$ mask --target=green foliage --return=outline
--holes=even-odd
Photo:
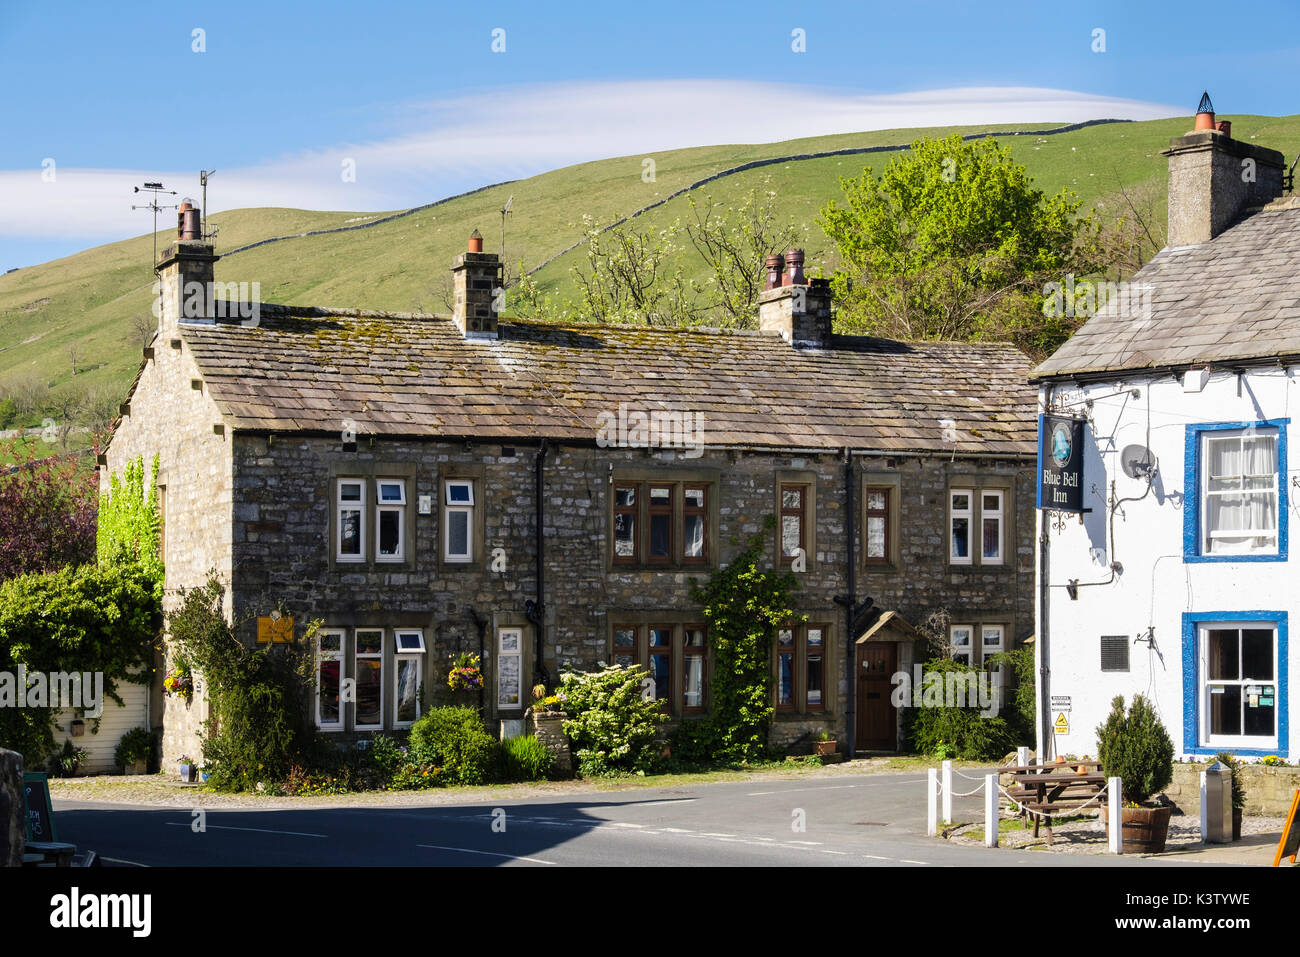
[[[12,397],[6,396],[0,399],[0,429],[9,429],[18,417],[18,410],[15,402]]]
[[[180,607],[170,616],[169,629],[178,657],[205,677],[213,718],[205,723],[203,745],[205,764],[212,774],[208,785],[217,790],[245,791],[266,783],[284,781],[292,767],[306,765],[314,734],[305,705],[315,664],[311,649],[312,627],[304,638],[252,649],[245,645],[222,613],[223,586],[213,577],[204,586],[184,592]]]
[[[411,728],[409,744],[411,762],[417,766],[432,766],[439,770],[439,783],[473,785],[485,783],[493,777],[498,760],[498,744],[487,732],[477,709],[466,706],[434,707],[419,718]]]
[[[1246,801],[1245,789],[1242,771],[1242,763],[1232,752],[1222,751],[1215,755],[1212,760],[1221,762],[1229,768],[1231,781],[1231,801],[1233,809],[1244,809]]]
[[[713,762],[747,763],[762,760],[767,753],[768,735],[773,709],[771,702],[771,638],[776,627],[795,618],[788,595],[799,585],[793,574],[759,569],[759,559],[764,555],[766,534],[776,526],[770,515],[764,532],[754,536],[730,564],[716,571],[703,585],[692,580],[691,598],[703,605],[703,614],[708,623],[707,640],[713,652],[712,713],[706,718],[684,723],[672,742],[684,758],[696,758]]]
[[[117,765],[124,768],[136,762],[147,762],[152,752],[154,741],[153,735],[147,728],[137,727],[125,733],[121,738],[115,749],[115,761]]]
[[[1064,281],[1066,273],[1091,274],[1100,267],[1096,242],[1098,227],[1091,217],[1077,218],[1080,203],[1065,189],[1050,199],[1038,189],[1007,147],[990,138],[965,142],[956,133],[945,139],[917,139],[908,153],[895,155],[878,178],[869,166],[860,177],[841,179],[844,203],[833,200],[822,207],[820,224],[837,246],[843,263],[832,278],[841,323],[846,329],[906,340],[1009,340],[1036,355],[1048,353],[1065,340],[1082,319],[1044,316],[1042,290],[1047,281]]]
[[[102,492],[100,498],[96,542],[97,558],[100,564],[139,564],[155,583],[160,599],[163,580],[163,566],[160,551],[161,524],[156,485],[160,459],[155,455],[146,490],[143,457],[127,463],[122,479],[112,475],[109,489]]]
[[[545,780],[553,773],[554,757],[551,751],[533,735],[525,735],[507,739],[501,745],[502,778],[507,781],[532,781]]]
[[[669,719],[658,701],[642,697],[641,686],[646,676],[645,669],[639,666],[626,668],[614,666],[595,673],[565,673],[561,678],[560,693],[564,695],[569,718],[563,722],[563,730],[572,741],[580,772],[584,777],[651,770],[658,755],[657,741],[660,725]]]
[[[1142,695],[1136,695],[1125,714],[1123,697],[1117,695],[1112,702],[1112,709],[1104,724],[1097,727],[1099,758],[1106,777],[1121,777],[1124,799],[1129,802],[1142,803],[1167,786],[1171,781],[1174,749],[1168,734],[1151,704]]]
[[[71,739],[65,739],[62,750],[48,760],[47,767],[49,773],[56,777],[74,777],[88,753],[84,749],[73,745]]]
[[[1036,732],[1036,717],[1037,713],[1035,679],[1035,653],[1032,645],[1023,645],[1010,651],[998,653],[990,657],[990,662],[1009,673],[1009,697],[1004,700],[1001,717],[1005,717],[1016,740],[1032,741]]]
[[[903,733],[915,752],[931,755],[942,759],[953,758],[965,760],[992,760],[1000,758],[1015,747],[1015,739],[1007,722],[1002,717],[987,717],[977,707],[924,706],[924,685],[913,689],[912,705],[903,713]],[[938,658],[925,663],[924,673],[945,676],[949,674],[970,675],[978,678],[984,672],[947,658]]]
[[[162,621],[160,602],[147,576],[137,566],[83,566],[50,572],[26,574],[0,583],[0,671],[14,673],[21,664],[30,672],[103,672],[105,698],[122,705],[119,682],[146,684],[151,680],[152,647]],[[50,725],[55,709],[0,707],[0,743],[24,754],[28,766],[38,767],[55,745]],[[93,719],[92,730],[98,730],[99,719]]]

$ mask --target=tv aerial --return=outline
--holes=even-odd
[[[219,231],[219,226],[209,226],[208,219],[207,187],[209,178],[217,171],[213,170],[201,170],[199,175],[202,192],[202,226],[201,235],[205,242],[215,238]]]
[[[505,261],[505,233],[506,217],[512,212],[513,198],[511,193],[501,211],[502,218],[501,243],[501,258],[503,265]]]
[[[132,210],[143,209],[149,209],[153,211],[154,225],[153,231],[154,249],[153,261],[155,273],[157,269],[157,213],[163,209],[178,209],[178,204],[165,205],[158,202],[163,196],[177,196],[176,191],[166,190],[161,182],[146,182],[141,186],[133,187],[133,193],[139,193],[143,191],[151,198],[149,203],[141,205],[132,205]]]
[[[1125,446],[1120,455],[1120,464],[1123,471],[1130,478],[1143,478],[1149,481],[1153,480],[1157,465],[1157,460],[1151,450],[1139,443]]]

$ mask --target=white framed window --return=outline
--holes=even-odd
[[[1278,554],[1279,480],[1278,431],[1274,428],[1248,428],[1240,430],[1214,430],[1202,432],[1201,505],[1202,555]]]
[[[407,502],[405,481],[398,479],[377,479],[376,484],[376,562],[401,562],[405,560],[405,519]]]
[[[472,562],[474,558],[473,531],[474,527],[474,491],[473,482],[468,480],[447,480],[444,484],[444,560],[450,562]]]
[[[510,627],[498,629],[497,682],[497,704],[499,709],[516,709],[522,707],[522,667],[523,629],[518,627]]]
[[[1005,677],[1004,671],[1001,665],[989,662],[991,657],[1006,650],[1005,643],[1005,626],[998,624],[985,624],[980,626],[980,644],[979,655],[980,667],[991,674],[998,685],[1003,685]]]
[[[965,665],[970,666],[974,649],[974,627],[970,625],[955,624],[950,626],[950,643],[952,650],[952,656],[954,660]]]
[[[423,632],[419,630],[399,630],[394,631],[395,643],[394,674],[394,708],[392,728],[409,728],[420,717],[420,706],[419,695],[422,682],[425,646]]]
[[[365,561],[366,519],[365,479],[343,478],[336,481],[336,562],[361,562]]]
[[[316,635],[316,727],[323,731],[340,731],[344,729],[343,702],[341,697],[344,634],[343,630],[323,629]]]
[[[974,509],[973,505],[974,491],[970,489],[950,489],[949,494],[949,522],[950,564],[972,564],[971,540]]]
[[[384,660],[384,629],[359,629],[355,630],[354,669],[355,690],[354,699],[355,717],[354,730],[381,730],[383,726],[385,695],[385,683],[383,678]]]
[[[1278,635],[1276,622],[1251,621],[1247,622],[1201,622],[1199,628],[1201,723],[1201,743],[1206,747],[1274,750],[1278,748],[1278,711],[1280,703],[1278,697]]]
[[[981,563],[988,565],[1003,563],[1004,494],[1001,490],[991,489],[984,489],[979,492],[981,507]]]

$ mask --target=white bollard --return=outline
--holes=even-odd
[[[953,783],[953,769],[951,760],[943,760],[942,765],[942,819],[945,824],[951,824],[953,819],[952,805]]]
[[[932,837],[937,835],[938,793],[938,781],[937,770],[930,767],[927,771],[927,835]]]
[[[1109,777],[1107,787],[1109,830],[1108,836],[1109,844],[1109,852],[1115,854],[1123,854],[1122,817],[1123,804],[1122,795],[1122,780],[1118,777]]]
[[[1200,837],[1203,844],[1207,842],[1207,775],[1205,771],[1201,771],[1199,776],[1200,782]]]
[[[999,806],[997,778],[997,774],[987,774],[985,778],[985,842],[987,847],[997,847],[999,835]]]
[[[1026,767],[1028,763],[1029,748],[1026,746],[1019,746],[1017,749],[1017,765],[1020,767]]]

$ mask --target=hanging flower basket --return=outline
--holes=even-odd
[[[454,691],[476,691],[483,688],[483,675],[479,656],[468,653],[461,653],[454,661],[448,676],[448,687]]]
[[[189,668],[179,667],[168,671],[163,681],[163,690],[166,695],[178,697],[186,701],[190,700],[193,688],[193,680]]]

